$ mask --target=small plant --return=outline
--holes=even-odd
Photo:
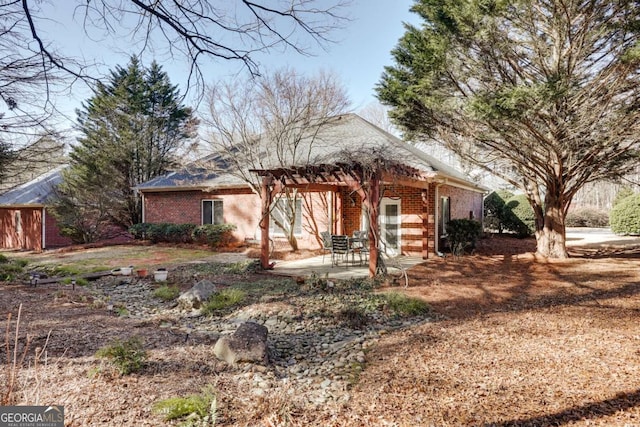
[[[334,289],[335,284],[328,279],[328,273],[323,276],[319,276],[316,272],[312,272],[305,281],[305,284],[309,286],[309,287],[314,290],[325,291]]]
[[[364,310],[356,307],[357,308],[348,308],[341,310],[338,314],[338,319],[346,326],[352,329],[360,329],[368,324],[370,320]]]
[[[23,266],[17,263],[9,261],[9,262],[0,264],[0,281],[12,281],[17,277],[24,272]]]
[[[171,301],[178,297],[180,293],[180,289],[175,285],[163,285],[158,288],[153,292],[153,296],[166,302]]]
[[[86,286],[90,283],[89,282],[88,280],[80,277],[75,279],[77,287],[78,286]],[[63,284],[67,285],[71,285],[74,279],[70,277],[66,277],[60,282]]]
[[[121,375],[128,375],[142,369],[144,365],[147,356],[140,337],[132,337],[124,341],[117,340],[110,344],[100,349],[96,352],[96,357],[108,360],[118,371]]]
[[[118,305],[114,307],[114,311],[117,316],[122,317],[129,315],[129,312],[125,306]]]
[[[225,271],[230,274],[243,274],[249,271],[253,268],[254,261],[251,260],[247,261],[243,261],[226,265],[225,267]]]
[[[245,299],[246,293],[241,290],[233,288],[226,288],[217,293],[213,294],[204,305],[202,309],[202,314],[207,315],[211,315],[218,311],[237,305]]]
[[[361,362],[351,362],[349,366],[348,375],[348,383],[347,387],[350,389],[352,388],[359,382],[361,374],[364,370],[365,364]]]
[[[175,397],[162,400],[156,403],[153,407],[153,411],[163,415],[166,421],[184,419],[182,426],[215,426],[217,409],[217,401],[215,393],[210,387],[206,387],[201,393],[197,394],[189,395],[185,397]]]
[[[389,309],[399,314],[409,316],[427,315],[431,310],[430,306],[423,300],[416,298],[409,297],[401,293],[392,292],[388,293],[382,294]]]

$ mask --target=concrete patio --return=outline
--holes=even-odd
[[[286,261],[276,260],[274,269],[269,271],[274,274],[288,276],[299,276],[306,277],[314,273],[321,277],[326,277],[334,279],[347,279],[368,277],[368,262],[363,262],[361,266],[357,257],[354,264],[350,260],[348,264],[341,262],[336,266],[332,266],[331,255],[327,254],[323,261],[323,256],[319,256],[298,260]],[[405,270],[426,261],[419,257],[399,256],[391,259],[385,258],[389,274],[400,273],[400,268]]]

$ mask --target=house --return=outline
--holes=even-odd
[[[53,192],[54,187],[62,181],[61,173],[65,166],[60,166],[48,172],[1,195],[0,196],[0,248],[5,249],[30,250],[40,251],[46,248],[65,246],[71,244],[71,240],[60,235],[55,219],[47,210],[46,203]]]
[[[463,174],[354,114],[346,114],[336,118],[322,128],[309,130],[309,137],[298,144],[296,151],[304,155],[281,162],[270,161],[269,144],[265,142],[261,167],[250,170],[262,180],[260,197],[246,182],[229,172],[223,156],[214,155],[205,160],[218,167],[209,168],[202,164],[160,176],[137,187],[143,198],[143,221],[153,223],[232,223],[237,226],[236,237],[240,239],[261,239],[263,248],[268,240],[281,240],[284,233],[273,221],[273,206],[283,202],[282,193],[295,190],[295,207],[296,217],[294,229],[299,248],[313,249],[323,247],[320,232],[328,230],[335,234],[350,234],[358,230],[375,230],[378,243],[374,250],[379,248],[389,254],[417,255],[426,258],[441,249],[445,223],[454,218],[470,218],[482,221],[485,188],[468,180]]]

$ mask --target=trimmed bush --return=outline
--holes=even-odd
[[[504,190],[500,190],[491,192],[484,200],[484,220],[485,226],[488,230],[497,231],[501,234],[506,229],[505,224],[509,215],[509,211],[505,209],[506,201],[514,196],[511,192]]]
[[[634,195],[634,191],[629,187],[628,186],[624,186],[617,192],[612,203],[612,207],[614,207],[622,201],[627,198]]]
[[[571,227],[607,227],[609,224],[609,217],[607,213],[594,207],[581,207],[570,211],[567,215],[565,221],[566,226]]]
[[[623,234],[640,235],[640,194],[635,194],[635,195],[627,197],[614,206],[610,214],[610,222],[612,231],[617,234]]]
[[[518,237],[527,237],[532,235],[535,230],[535,214],[525,195],[517,195],[506,201],[505,208],[509,210],[505,214],[505,228],[509,231],[516,233]]]
[[[197,226],[193,224],[156,223],[142,223],[133,225],[129,230],[130,234],[136,239],[144,239],[149,240],[154,243],[164,242],[173,243],[190,243],[193,241],[192,236],[193,231]]]
[[[192,232],[192,238],[194,242],[199,243],[206,244],[213,248],[221,247],[228,245],[234,241],[233,233],[236,229],[236,226],[232,224],[208,224],[195,227]]]
[[[457,256],[462,255],[467,248],[474,249],[478,238],[479,238],[482,230],[482,224],[478,221],[467,219],[453,219],[448,222],[446,226],[446,231],[452,253]]]

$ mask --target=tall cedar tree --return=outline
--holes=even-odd
[[[179,90],[170,84],[168,76],[155,61],[145,70],[134,56],[126,69],[118,66],[111,72],[108,84],[100,84],[94,94],[77,113],[81,136],[70,154],[71,166],[66,172],[56,207],[60,217],[66,211],[68,219],[73,219],[70,210],[82,211],[83,220],[93,229],[98,228],[105,229],[106,224],[127,227],[141,221],[141,203],[133,188],[137,185],[164,173],[176,163],[176,159],[192,142],[196,134],[197,120],[193,117],[191,109],[181,104]],[[81,233],[83,240],[92,233]]]
[[[446,144],[464,159],[497,174],[524,192],[534,211],[538,254],[560,259],[567,256],[565,241],[565,217],[574,195],[586,183],[620,175],[637,159],[640,132],[640,9],[638,1],[622,0],[418,0],[411,9],[425,21],[421,27],[406,25],[406,32],[392,53],[396,65],[386,67],[377,89],[379,100],[392,107],[391,116],[411,140],[437,140]]]

